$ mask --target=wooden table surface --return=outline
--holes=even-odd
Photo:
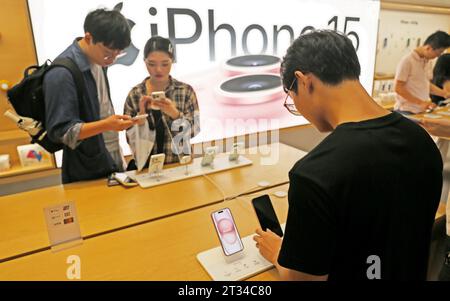
[[[66,261],[68,257],[74,255],[79,256],[81,263],[81,280],[211,280],[196,258],[197,253],[219,246],[219,242],[210,216],[211,212],[227,207],[231,209],[239,231],[242,237],[253,234],[259,224],[250,202],[252,198],[263,194],[281,190],[287,191],[289,185],[284,185],[276,188],[201,208],[196,210],[154,221],[149,223],[93,238],[84,240],[82,244],[59,252],[45,251],[6,262],[0,264],[0,280],[67,280],[66,273],[69,266]],[[287,199],[270,196],[280,222],[285,222],[288,206]],[[256,276],[251,280],[276,280],[278,276],[277,272],[273,269]]]
[[[211,182],[202,177],[197,177],[186,180],[145,189],[139,187],[127,188],[121,186],[107,187],[105,179],[62,185],[6,196],[0,198],[0,262],[13,259],[24,254],[48,249],[50,245],[43,212],[44,207],[69,201],[75,202],[79,219],[82,238],[87,238],[104,234],[198,208],[223,201],[223,195]],[[254,190],[260,190],[256,183],[265,180],[272,186],[288,183],[288,172],[296,161],[306,154],[302,151],[282,144],[273,144],[272,154],[276,160],[270,165],[263,165],[261,159],[268,159],[269,155],[258,153],[256,148],[248,149],[244,155],[253,161],[252,165],[223,172],[208,175],[223,191],[227,197],[237,195]],[[278,152],[277,156],[273,155]]]

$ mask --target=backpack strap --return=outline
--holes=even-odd
[[[56,67],[63,67],[67,69],[71,72],[72,76],[74,79],[76,87],[78,97],[83,98],[85,95],[85,85],[83,76],[79,68],[73,60],[69,58],[59,58],[55,60],[54,60],[51,66],[51,68]]]

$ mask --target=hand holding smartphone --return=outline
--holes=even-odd
[[[283,231],[277,217],[274,209],[271,202],[269,195],[268,194],[252,199],[252,204],[256,213],[258,219],[261,226],[262,230],[267,231],[265,230],[269,229],[276,234],[281,237],[283,237]]]
[[[146,119],[148,116],[148,114],[140,114],[142,115],[137,115],[133,117],[132,118],[133,121]]]
[[[153,102],[154,101],[159,101],[165,99],[165,92],[163,91],[155,91],[157,92],[152,92],[151,94]]]
[[[233,217],[229,208],[225,208],[211,213],[211,215],[215,228],[217,234],[221,243],[222,248],[225,255],[228,256],[235,254],[243,250],[244,248],[242,241],[234,221]]]
[[[154,103],[156,103],[165,99],[165,93],[166,92],[162,91],[151,92],[152,103]],[[160,109],[157,105],[153,104],[151,106],[151,108],[154,110],[160,110]]]

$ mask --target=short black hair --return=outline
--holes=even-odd
[[[129,22],[121,13],[115,10],[98,9],[91,12],[85,17],[84,28],[85,33],[89,32],[92,35],[94,43],[102,43],[108,48],[116,50],[122,50],[128,47],[131,42],[131,36]]]
[[[450,53],[446,53],[446,54],[441,55],[436,62],[435,66],[433,70],[433,82],[443,82],[447,80],[450,80]]]
[[[450,37],[446,32],[442,31],[436,31],[436,32],[432,34],[425,40],[424,45],[429,45],[434,49],[439,49],[443,48],[445,49],[449,47],[450,47]]]
[[[330,85],[337,85],[345,80],[358,80],[359,78],[361,69],[356,52],[351,40],[344,35],[331,30],[315,30],[302,35],[296,39],[288,49],[286,54],[283,59],[281,66],[281,74],[284,88],[286,92],[291,86],[291,90],[297,91],[297,82],[293,82],[295,78],[294,75],[295,71],[300,71],[305,74],[311,73],[318,77],[324,83]]]
[[[158,36],[152,36],[146,43],[144,49],[144,60],[151,52],[158,51],[159,51],[167,53],[172,60],[174,57],[174,48],[170,40],[169,39]]]

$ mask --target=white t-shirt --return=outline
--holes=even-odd
[[[91,72],[95,80],[97,86],[97,90],[99,102],[100,114],[100,119],[104,119],[110,116],[115,114],[114,109],[109,97],[105,76],[102,67],[96,64],[91,64]],[[113,131],[107,131],[102,133],[106,148],[117,165],[122,168],[125,168],[125,164],[119,143],[119,136],[117,132]]]
[[[414,96],[424,101],[429,100],[430,86],[430,82],[432,78],[432,62],[425,58],[421,58],[416,51],[412,51],[411,53],[403,57],[397,67],[395,78],[397,80],[405,82],[406,89]],[[420,113],[422,110],[419,105],[409,102],[404,98],[397,94],[396,97],[396,103],[393,109],[397,110],[408,111],[414,113]]]

